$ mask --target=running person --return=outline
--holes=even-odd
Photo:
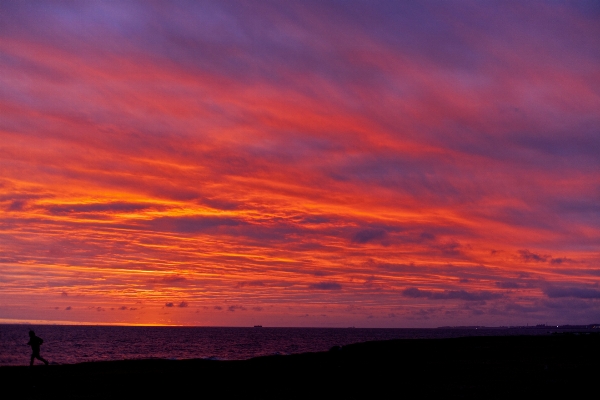
[[[43,361],[46,365],[48,365],[48,361],[41,357],[40,354],[40,346],[43,342],[43,340],[35,335],[34,331],[30,330],[29,333],[30,339],[28,343],[27,343],[32,349],[32,353],[30,362],[30,366],[33,366],[34,360],[36,358],[39,360]]]

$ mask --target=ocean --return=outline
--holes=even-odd
[[[115,360],[159,358],[168,359],[182,359],[203,358],[225,360],[237,360],[268,355],[324,351],[333,347],[368,341],[396,339],[434,339],[470,336],[529,335],[544,335],[550,333],[548,329],[520,328],[448,328],[426,329],[374,329],[352,328],[261,328],[207,327],[128,327],[122,326],[0,325],[0,366],[28,365],[31,351],[27,345],[29,329],[34,329],[36,334],[44,340],[40,354],[52,364],[60,364]]]

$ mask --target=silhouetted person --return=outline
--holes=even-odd
[[[47,365],[48,365],[48,361],[41,357],[40,354],[40,346],[43,342],[43,340],[35,335],[34,331],[30,330],[29,333],[30,339],[28,343],[27,343],[32,349],[32,353],[30,362],[30,366],[33,366],[34,360],[36,358],[42,361]]]

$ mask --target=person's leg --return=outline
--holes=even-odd
[[[44,359],[44,358],[39,355],[37,357],[40,361],[44,362],[45,365],[48,365],[48,361]]]
[[[36,354],[32,354],[31,357],[30,362],[30,366],[33,366],[35,355]]]

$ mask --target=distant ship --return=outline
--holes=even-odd
[[[262,328],[262,325],[254,325],[254,328]]]

